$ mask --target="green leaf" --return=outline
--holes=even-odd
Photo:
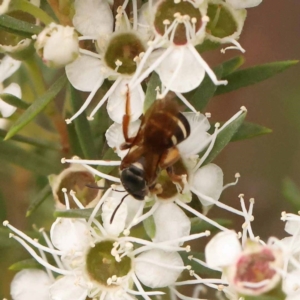
[[[10,12],[11,11],[18,10],[24,12],[25,12],[31,15],[42,22],[47,25],[51,23],[55,22],[49,15],[38,6],[33,4],[28,1],[24,0],[13,0],[9,7]]]
[[[15,107],[22,109],[27,109],[30,105],[21,99],[11,94],[9,94],[3,93],[5,94],[0,94],[0,98],[5,102]]]
[[[239,128],[243,122],[245,118],[247,112],[243,112],[242,114],[238,116],[235,120],[230,123],[224,128],[219,132],[213,147],[211,151],[206,159],[203,164],[204,165],[210,163],[223,149],[230,141]],[[202,153],[199,155],[203,155],[203,151]]]
[[[213,96],[217,88],[217,86],[211,81],[210,77],[206,74],[203,81],[201,83],[192,96],[193,97],[186,97],[189,101],[198,111],[202,111],[207,105],[209,101]],[[218,66],[214,71],[217,77],[221,77],[222,75],[222,66]]]
[[[15,263],[9,267],[9,270],[16,271],[20,271],[24,269],[43,269],[43,267],[33,258],[29,258]]]
[[[289,178],[285,178],[282,183],[282,193],[285,198],[292,206],[294,210],[298,211],[300,208],[300,190],[296,184]]]
[[[257,66],[241,70],[236,71],[221,79],[228,80],[228,85],[224,86],[218,86],[217,90],[215,95],[218,95],[236,90],[262,81],[267,79],[281,72],[298,63],[299,62],[295,60],[290,60],[292,61],[287,61],[275,62]]]
[[[28,217],[44,202],[52,193],[51,187],[48,183],[46,186],[37,193],[32,201],[31,201],[26,213],[26,217]]]
[[[151,216],[147,218],[143,221],[143,225],[146,233],[147,233],[148,237],[150,237],[152,240],[155,236],[156,231],[156,227],[153,216],[152,214]]]
[[[84,157],[83,151],[82,151],[80,143],[75,129],[75,125],[74,122],[72,123],[67,125],[67,128],[69,141],[71,153],[72,156],[75,155],[79,157]],[[69,118],[70,116],[71,115],[66,116]]]
[[[161,85],[161,82],[159,76],[156,72],[153,72],[150,79],[148,85],[147,83],[147,88],[145,97],[144,106],[144,111],[145,113],[148,109],[156,99],[157,95],[157,93],[156,88],[159,87],[160,89]]]
[[[245,61],[243,56],[237,56],[227,61],[222,64],[223,70],[222,74],[222,78],[225,78],[223,77],[227,76],[232,73],[236,70],[242,65],[243,65],[244,61]]]
[[[256,124],[248,122],[244,122],[238,129],[236,133],[233,136],[231,140],[232,141],[238,141],[251,138],[262,135],[267,134],[272,132],[272,130],[266,127]]]
[[[91,215],[94,209],[92,208],[88,208],[84,209],[76,209],[62,210],[58,210],[54,211],[54,217],[75,218],[83,218],[88,219]],[[96,217],[100,217],[101,215],[101,211],[99,210],[96,215]]]
[[[214,42],[210,40],[206,39],[205,39],[203,43],[199,44],[195,47],[198,52],[201,53],[208,51],[214,50],[220,47],[220,43]]]
[[[46,92],[46,93],[37,99],[36,100],[33,104],[31,104],[28,108],[12,126],[8,132],[7,137],[6,135],[5,140],[9,139],[19,131],[37,116],[49,103],[60,91],[66,83],[67,79],[65,75],[62,75]]]
[[[37,34],[38,34],[42,31],[42,27],[20,20],[14,18],[4,14],[5,15],[0,15],[0,29],[4,30],[11,33],[24,37],[29,38],[33,37],[31,36]]]
[[[0,141],[0,159],[7,162],[17,165],[32,172],[43,175],[47,175],[53,173],[58,173],[60,170],[60,165],[56,163],[50,162],[44,157],[38,155],[32,152],[27,151],[8,142]]]
[[[84,158],[91,159],[96,159],[97,155],[92,135],[89,121],[87,119],[85,112],[84,112],[80,115],[73,121],[75,125],[75,128],[80,145],[84,155]],[[73,113],[77,112],[79,110],[83,103],[78,91],[75,90],[71,85],[69,85],[71,100],[71,104],[73,109]]]
[[[49,150],[61,151],[61,149],[60,145],[50,142],[44,140],[36,139],[29,137],[16,134],[10,139],[12,140],[20,142],[37,147],[42,148]],[[0,129],[0,138],[4,139],[7,134],[7,131]]]
[[[203,221],[197,217],[194,217],[190,219],[191,221],[191,232],[189,233],[193,234],[201,232],[206,232],[204,231],[208,230],[211,232],[215,232],[219,230],[214,226],[208,223]],[[228,226],[232,225],[232,221],[227,219],[213,219],[213,221],[214,221],[221,225],[225,227],[230,227]]]

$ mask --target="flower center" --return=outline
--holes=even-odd
[[[117,281],[118,278],[122,277],[127,275],[131,269],[131,259],[127,256],[123,257],[121,261],[117,262],[115,258],[111,253],[114,246],[114,241],[108,240],[107,241],[103,241],[96,244],[95,247],[91,248],[87,255],[86,260],[86,265],[87,271],[91,279],[104,286],[109,287],[112,281]]]
[[[87,205],[97,197],[99,190],[86,187],[89,185],[96,186],[96,184],[93,175],[88,172],[80,171],[75,171],[68,174],[61,180],[59,188],[57,193],[58,201],[65,205],[65,197],[63,191],[62,193],[62,188],[66,188],[68,191],[72,190],[76,192],[76,196],[85,207]],[[71,208],[78,208],[76,204],[71,200],[70,205]]]
[[[270,263],[275,261],[275,258],[272,252],[268,249],[264,249],[258,253],[254,253],[241,257],[237,265],[237,272],[235,278],[236,281],[240,281],[256,283],[267,279],[271,279],[276,273],[276,271],[270,267]]]
[[[136,65],[135,58],[139,56],[143,52],[146,50],[141,40],[133,33],[117,33],[111,38],[107,48],[105,52],[104,59],[106,63],[110,68],[115,70],[119,73],[124,74],[133,74],[136,69]]]
[[[156,30],[160,35],[164,35],[172,25],[174,28],[168,32],[168,36],[174,44],[179,45],[185,45],[188,41],[188,37],[196,33],[200,29],[201,25],[201,15],[200,11],[187,1],[182,1],[166,0],[161,2],[157,9],[155,17],[154,24]]]
[[[210,20],[207,25],[206,30],[207,32],[213,36],[218,38],[222,38],[230,36],[236,32],[237,30],[237,24],[232,15],[230,11],[224,6],[220,4],[210,4],[208,5],[207,16],[208,16]]]

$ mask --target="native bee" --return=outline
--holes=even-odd
[[[132,138],[128,137],[129,113],[123,116],[123,134],[126,142],[120,147],[123,149],[129,149],[128,153],[123,159],[120,166],[120,178],[125,190],[137,200],[143,200],[150,192],[158,194],[159,190],[157,183],[157,178],[162,169],[166,169],[170,177],[176,178],[176,174],[172,171],[172,167],[180,158],[179,152],[176,146],[190,135],[190,126],[188,121],[184,115],[180,112],[180,108],[176,101],[168,98],[165,98],[160,100],[156,100],[147,111],[142,119],[141,124],[136,136]]]

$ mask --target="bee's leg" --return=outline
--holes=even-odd
[[[131,112],[130,109],[130,94],[128,85],[126,85],[127,88],[126,95],[125,114],[123,115],[122,126],[123,134],[125,141],[125,142],[121,147],[122,150],[130,148],[132,143],[134,139],[134,137],[129,138],[129,128]]]
[[[176,163],[180,158],[179,150],[175,147],[172,147],[172,148],[167,149],[162,155],[159,162],[159,167],[162,169],[166,169]]]

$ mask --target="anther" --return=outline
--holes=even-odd
[[[203,16],[201,20],[202,20],[203,23],[208,23],[210,19],[208,16]]]
[[[188,270],[191,270],[192,269],[191,265],[188,265],[184,267]]]
[[[66,188],[62,188],[62,192],[65,193],[67,192],[67,189]]]
[[[219,128],[220,127],[220,123],[218,122],[216,123],[215,124],[215,128]]]
[[[211,113],[210,112],[206,112],[205,115],[208,119],[209,118],[211,117]]]
[[[122,65],[122,62],[120,60],[116,60],[115,63],[116,66],[118,67]]]
[[[129,229],[125,229],[123,232],[123,233],[125,236],[129,236],[130,234],[130,230]]]
[[[245,106],[242,106],[240,109],[245,112],[247,112],[247,110]]]
[[[65,164],[66,162],[66,158],[62,158],[61,161],[62,164]]]
[[[71,124],[71,120],[69,119],[67,119],[65,120],[66,124]]]
[[[6,220],[4,221],[3,222],[3,226],[6,226],[10,223],[8,222],[10,221]]]
[[[243,198],[244,196],[244,194],[239,194],[238,196],[239,198]]]
[[[206,236],[210,236],[211,232],[208,230],[206,230],[205,233]]]
[[[190,276],[194,276],[195,272],[196,271],[192,270],[189,272]]]
[[[240,178],[241,177],[240,173],[236,173],[235,176],[235,178]]]
[[[166,19],[163,21],[163,25],[170,25],[171,21],[170,23],[170,20]]]
[[[254,198],[250,198],[249,201],[249,202],[254,204],[255,203],[255,199]]]
[[[224,285],[218,285],[218,289],[219,291],[223,291],[224,287]]]
[[[190,245],[188,245],[185,247],[186,251],[186,252],[190,252],[191,250],[191,249]]]

